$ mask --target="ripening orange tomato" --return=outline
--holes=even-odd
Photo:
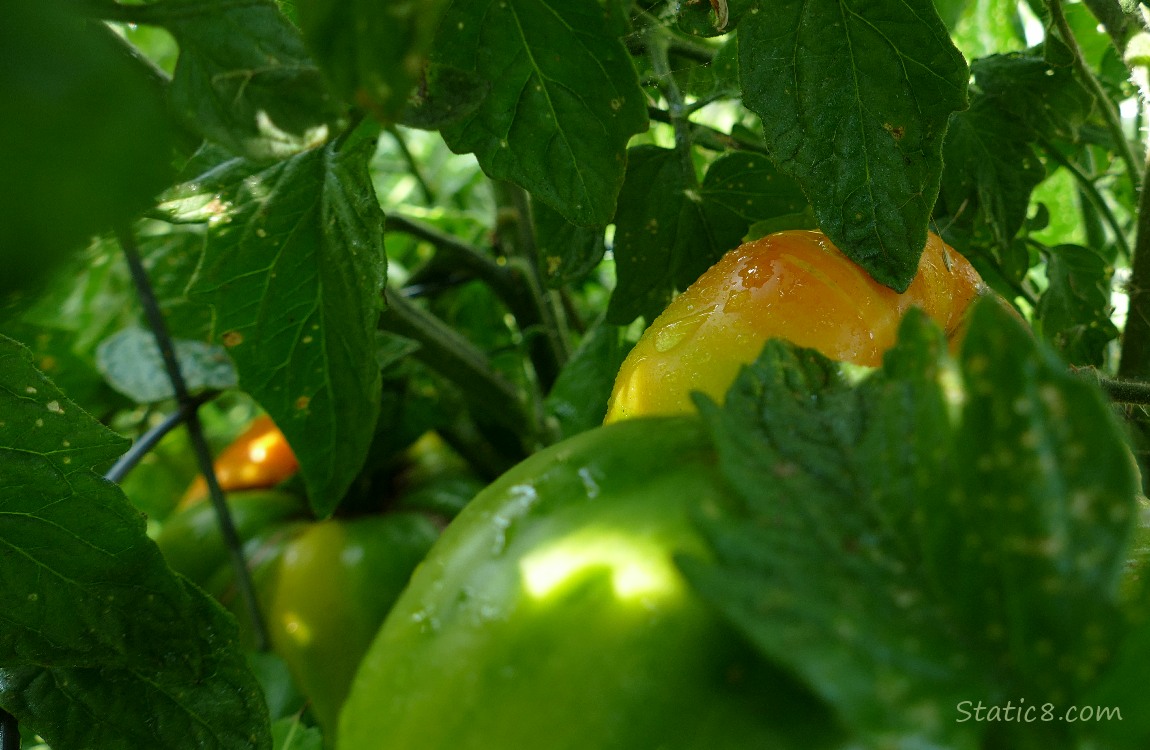
[[[226,492],[250,489],[270,489],[294,475],[298,469],[298,461],[286,439],[270,417],[263,415],[253,420],[246,430],[218,455],[213,466],[222,490]],[[183,508],[200,501],[208,495],[207,481],[200,474],[192,483],[181,500],[178,507]]]
[[[834,360],[868,366],[879,366],[883,353],[895,343],[901,319],[911,307],[919,307],[953,338],[960,330],[969,303],[988,289],[969,262],[935,235],[930,234],[916,275],[906,292],[900,294],[874,281],[864,270],[845,256],[819,231],[797,230],[776,233],[744,244],[731,251],[674,300],[647,329],[620,368],[609,403],[606,423],[636,416],[688,413],[694,410],[689,393],[698,390],[721,402],[742,365],[753,362],[770,338],[783,338],[803,347],[814,348]]]

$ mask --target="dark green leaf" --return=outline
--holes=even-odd
[[[709,232],[703,210],[702,198],[675,150],[643,145],[630,149],[626,177],[615,218],[614,253],[618,279],[607,313],[608,322],[625,325],[641,314],[652,321],[669,301],[674,291],[684,289],[720,257],[725,250]]]
[[[605,252],[604,227],[582,227],[571,224],[558,212],[543,203],[533,202],[532,211],[542,274],[550,287],[557,288],[583,280],[597,267]]]
[[[172,33],[180,44],[180,54],[171,86],[171,102],[189,126],[238,155],[261,163],[281,159],[321,144],[338,129],[343,108],[330,93],[319,70],[309,56],[297,31],[271,0],[248,0],[240,4],[223,0],[166,0],[149,7],[149,14]]]
[[[431,62],[426,68],[417,89],[410,98],[401,116],[402,125],[427,130],[437,130],[458,122],[478,109],[490,91],[492,85],[476,73]]]
[[[696,188],[676,150],[643,145],[630,150],[628,170],[615,221],[614,251],[618,281],[608,312],[608,321],[624,325],[640,314],[652,321],[675,293],[687,287],[726,252],[738,246],[753,223],[802,211],[808,207],[795,181],[779,172],[763,155],[740,152],[726,154],[713,161],[702,184]]]
[[[405,0],[296,0],[296,8],[305,40],[336,90],[347,101],[365,109],[383,123],[392,124],[398,120],[407,102],[408,96],[421,76],[441,13],[449,0],[434,0],[415,3]]]
[[[259,172],[244,164],[226,165],[189,186],[180,204],[189,207],[198,194],[209,198],[203,210],[212,220],[204,259],[190,292],[193,298],[209,303],[215,310],[217,334],[236,364],[242,388],[258,400],[296,448],[310,500],[321,517],[333,509],[362,464],[377,417],[381,389],[375,335],[384,278],[383,219],[366,166],[375,146],[372,138],[360,137],[341,146],[337,143],[309,151]]]
[[[1111,319],[1112,308],[1110,298],[1111,280],[1114,270],[1097,252],[1089,248],[1075,245],[1060,245],[1050,249],[1047,255],[1046,274],[1049,284],[1039,301],[1036,311],[1043,333],[1072,365],[1102,366],[1107,345],[1118,336],[1118,331]]]
[[[621,328],[599,321],[590,328],[561,372],[546,400],[547,411],[557,420],[561,437],[567,437],[600,425],[606,414],[608,400],[618,371],[628,350],[621,339]]]
[[[745,104],[763,119],[767,144],[778,167],[799,181],[814,208],[822,229],[842,251],[866,269],[877,281],[903,291],[916,273],[942,170],[942,143],[950,114],[966,106],[967,67],[929,0],[886,0],[860,5],[841,0],[782,0],[751,9],[739,26],[739,57]]]
[[[726,251],[739,245],[752,225],[775,218],[807,213],[811,210],[799,186],[794,180],[778,171],[768,158],[758,154],[733,152],[719,157],[710,165],[702,185],[704,212],[715,235],[717,244]]]
[[[487,175],[518,183],[537,198],[551,205],[575,224],[604,226],[611,221],[625,169],[625,147],[630,136],[647,128],[646,103],[625,47],[609,34],[604,12],[597,0],[456,0],[446,12],[435,45],[434,62],[477,73],[491,85],[490,93],[476,111],[442,131],[449,146],[456,152],[474,152]]]
[[[1045,177],[1045,168],[1034,152],[1028,126],[1005,113],[990,100],[978,98],[968,111],[954,115],[944,149],[946,165],[943,175],[939,213],[953,217],[958,223],[968,226],[977,220],[985,222],[999,248],[1007,249],[1025,220],[1031,192]]]
[[[1070,747],[1071,724],[964,722],[961,706],[1050,703],[1064,711],[1096,678],[1116,635],[1118,583],[1136,507],[1138,477],[1119,428],[1098,389],[1065,371],[997,301],[976,306],[964,347],[961,373],[952,372],[941,335],[918,314],[907,317],[898,346],[887,355],[883,369],[853,388],[843,385],[818,355],[774,342],[728,394],[725,408],[704,404],[725,474],[744,501],[743,511],[705,522],[718,562],[683,561],[691,580],[768,655],[797,672],[862,735],[891,746]],[[953,398],[961,391],[964,406],[957,412]],[[977,743],[986,733],[996,738],[986,746]]]
[[[163,86],[106,27],[82,23],[58,3],[15,0],[4,5],[4,21],[0,26],[0,121],[0,206],[0,299],[17,290],[35,291],[67,254],[81,248],[91,235],[133,218],[170,179],[174,129],[166,110]]]
[[[144,520],[117,489],[98,474],[126,448],[126,442],[83,412],[31,366],[31,353],[8,339],[0,339],[0,562],[0,596],[4,601],[4,628],[0,630],[0,704],[56,747],[115,747],[130,750],[161,747],[268,748],[270,739],[262,695],[238,648],[236,626],[212,600],[169,571],[157,547],[146,537]],[[148,720],[141,720],[140,707],[147,706]]]
[[[153,333],[141,327],[129,327],[104,340],[96,350],[96,366],[111,386],[137,403],[148,404],[159,402],[174,397],[174,392]],[[234,387],[237,381],[235,369],[223,347],[202,342],[177,339],[174,344],[177,359],[189,390],[194,393],[206,390],[224,390]]]
[[[993,55],[976,61],[970,67],[979,91],[978,98],[985,96],[993,101],[997,109],[1020,124],[1044,136],[1074,140],[1081,126],[1089,116],[1093,105],[1093,96],[1077,79],[1073,68],[1052,66],[1042,58],[1019,54]]]

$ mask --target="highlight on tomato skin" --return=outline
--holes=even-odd
[[[742,366],[753,361],[770,338],[783,338],[799,346],[816,349],[833,359],[858,365],[878,366],[885,351],[894,344],[901,319],[911,307],[919,307],[952,337],[960,334],[965,311],[974,299],[988,290],[971,264],[934,234],[929,234],[918,271],[907,290],[901,294],[881,285],[837,249],[823,233],[813,230],[791,230],[750,241],[730,251],[680,295],[650,325],[621,366],[609,402],[606,423],[632,417],[689,413],[695,409],[689,394],[698,390],[720,402]]]
[[[213,465],[216,476],[222,490],[226,492],[251,489],[270,489],[294,475],[299,467],[296,457],[285,437],[269,416],[261,415],[252,421],[245,431],[220,453]],[[193,481],[179,503],[178,508],[185,508],[206,498],[208,494],[207,482],[200,474]]]

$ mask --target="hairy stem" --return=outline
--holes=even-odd
[[[1118,376],[1125,379],[1145,379],[1150,377],[1150,191],[1143,190],[1139,198],[1136,240],[1131,263],[1131,276],[1128,289],[1129,303],[1127,318],[1123,335]]]

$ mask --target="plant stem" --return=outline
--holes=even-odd
[[[686,181],[688,195],[698,192],[698,178],[693,161],[690,121],[688,117],[688,108],[671,71],[668,56],[668,45],[666,36],[658,26],[651,26],[647,32],[647,52],[658,85],[668,103],[668,114],[674,133],[675,147],[680,163],[681,170]]]
[[[0,708],[0,750],[19,750],[21,745],[17,720],[12,715]]]
[[[1115,237],[1115,241],[1125,259],[1131,259],[1131,249],[1122,228],[1117,219],[1092,180],[1073,162],[1067,158],[1052,144],[1046,138],[1040,138],[1040,143],[1044,151],[1050,159],[1069,171],[1075,179],[1080,190],[1109,226]]]
[[[505,302],[513,281],[505,267],[501,266],[476,247],[431,225],[414,218],[397,213],[387,213],[385,231],[404,233],[431,243],[437,251],[447,256],[448,262],[474,274],[478,278],[488,284]]]
[[[195,409],[218,394],[211,392],[193,397],[191,405],[181,405],[158,424],[146,431],[131,447],[105,474],[105,479],[118,484],[168,433],[186,421],[189,409]]]
[[[269,643],[266,624],[261,612],[236,528],[213,468],[213,459],[198,414],[198,401],[189,393],[178,362],[173,341],[169,333],[142,260],[135,237],[130,227],[117,226],[116,234],[125,255],[138,296],[154,336],[186,425],[198,465],[206,481],[222,537],[226,545],[243,601],[254,625],[257,650],[266,651]]]
[[[1131,262],[1131,276],[1127,290],[1129,299],[1127,318],[1123,333],[1118,375],[1124,379],[1145,379],[1150,376],[1150,190],[1143,190],[1139,198],[1136,239]]]
[[[410,172],[423,193],[425,202],[428,206],[437,204],[437,197],[435,191],[425,177],[420,164],[408,148],[406,140],[399,128],[393,125],[385,129],[395,142]]]
[[[528,353],[542,393],[549,391],[570,354],[567,324],[561,304],[553,291],[547,288],[542,276],[529,199],[525,190],[511,183],[497,181],[494,186],[498,211],[496,232],[499,242],[509,257],[507,267],[514,280],[512,294],[506,300],[527,342]]]
[[[1088,87],[1101,111],[1108,130],[1120,157],[1124,163],[1132,186],[1136,193],[1142,184],[1142,171],[1139,166],[1141,161],[1136,155],[1130,140],[1125,134],[1119,113],[1086,61],[1063,11],[1061,0],[1046,0],[1051,17],[1063,40],[1073,54],[1075,67],[1083,83]]]
[[[421,347],[412,355],[458,386],[476,413],[523,436],[536,436],[540,431],[513,385],[493,369],[486,356],[468,340],[435,316],[419,307],[394,290],[388,288],[385,292],[387,307],[380,317],[380,328],[417,341]]]
[[[692,142],[699,146],[715,151],[740,150],[770,155],[764,144],[733,134],[727,134],[705,125],[689,122],[690,137]],[[669,111],[654,107],[648,107],[648,115],[651,120],[671,125],[672,121]]]

